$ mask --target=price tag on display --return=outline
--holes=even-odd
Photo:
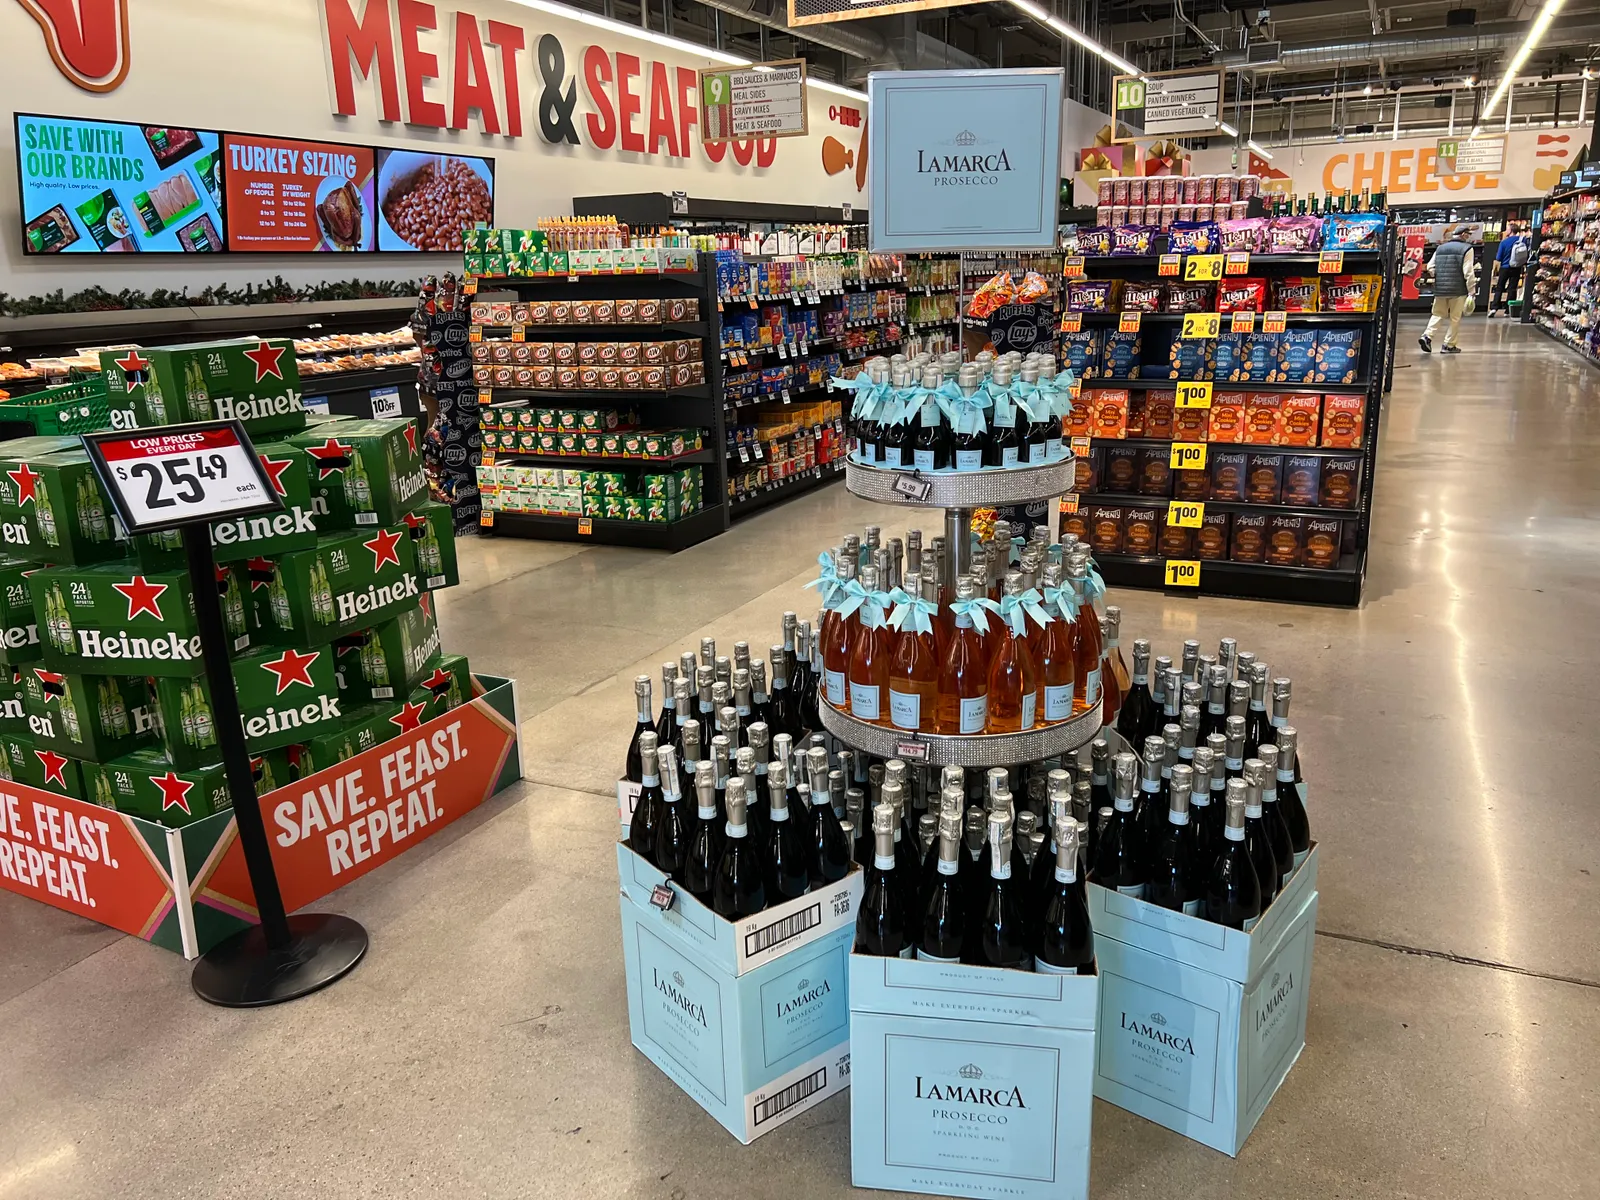
[[[1287,320],[1287,313],[1283,311],[1269,311],[1263,314],[1262,329],[1263,333],[1281,333],[1286,330]]]
[[[1202,527],[1205,507],[1203,502],[1173,501],[1169,504],[1167,522],[1170,526],[1185,528],[1198,528]]]
[[[1164,565],[1165,569],[1165,586],[1170,587],[1190,587],[1197,588],[1199,584],[1201,563],[1197,560],[1166,560]]]
[[[928,747],[926,743],[916,742],[896,742],[896,754],[901,760],[924,762],[928,759]]]
[[[520,324],[512,325],[511,338],[512,342],[524,342],[526,339],[526,331],[524,326]]]
[[[1319,254],[1318,263],[1318,272],[1324,274],[1339,274],[1343,272],[1343,251],[1324,251]]]
[[[1079,496],[1075,493],[1067,493],[1060,498],[1059,511],[1064,514],[1076,514],[1079,510]]]
[[[915,502],[925,503],[931,496],[933,481],[916,475],[900,475],[893,481],[892,490]]]
[[[1250,258],[1249,252],[1230,252],[1225,255],[1224,274],[1229,275],[1245,275],[1249,274]]]
[[[1181,269],[1182,255],[1168,253],[1160,255],[1158,261],[1158,275],[1174,277],[1179,276]]]
[[[577,523],[577,532],[581,535],[592,535],[593,529],[592,518],[580,518]]]
[[[1216,313],[1197,312],[1184,314],[1182,323],[1181,336],[1186,339],[1214,339],[1219,336],[1221,317]]]
[[[1063,277],[1067,279],[1080,279],[1085,277],[1085,257],[1080,255],[1067,256],[1063,262]]]
[[[282,511],[283,505],[239,421],[222,421],[163,427],[135,432],[113,431],[85,435],[83,444],[129,535],[155,532],[194,523]]]
[[[1230,332],[1240,334],[1249,334],[1254,332],[1257,314],[1252,310],[1235,311],[1231,316]]]
[[[791,403],[792,399],[790,388],[785,387],[782,391],[782,399],[784,404],[787,405]]]
[[[1062,315],[1060,322],[1060,332],[1067,333],[1079,333],[1082,328],[1082,312],[1070,312]]]
[[[478,291],[478,280],[476,276],[466,278],[462,285],[462,291],[464,295],[476,295]]]
[[[787,359],[789,356],[786,342],[780,342],[775,345],[779,359]]]
[[[1120,314],[1119,323],[1119,332],[1126,333],[1138,333],[1141,327],[1142,311],[1124,311]]]
[[[1092,439],[1087,436],[1075,436],[1070,439],[1072,452],[1075,457],[1087,457],[1091,451]]]
[[[369,395],[374,419],[394,418],[401,415],[401,402],[399,389],[395,387],[389,388],[371,389]]]
[[[1222,275],[1224,263],[1222,254],[1190,255],[1184,261],[1184,280],[1190,282],[1219,280]]]
[[[492,527],[495,520],[495,510],[485,509],[480,512],[480,527]]]
[[[493,390],[490,388],[480,388],[479,393],[479,400],[480,404],[493,404]]]
[[[1207,456],[1207,443],[1198,443],[1173,442],[1170,449],[1169,462],[1170,469],[1202,469],[1206,466]]]
[[[1177,384],[1175,406],[1181,408],[1209,408],[1212,402],[1213,384],[1208,382],[1185,382]]]
[[[469,328],[468,338],[470,343],[479,343],[483,341],[483,327],[480,325],[474,325]]]

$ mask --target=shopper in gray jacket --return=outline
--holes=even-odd
[[[1434,297],[1430,319],[1418,342],[1422,350],[1429,353],[1433,352],[1433,337],[1442,325],[1448,322],[1442,353],[1459,353],[1458,338],[1460,324],[1473,291],[1475,272],[1473,249],[1468,240],[1469,230],[1464,226],[1459,228],[1436,251],[1426,273],[1432,275],[1434,282]]]

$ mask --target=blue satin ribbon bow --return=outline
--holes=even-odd
[[[998,605],[986,597],[977,597],[971,600],[953,600],[949,605],[952,612],[958,616],[969,616],[974,626],[980,633],[986,635],[989,631],[987,612],[998,612]]]
[[[1053,618],[1042,606],[1039,592],[1033,588],[1019,594],[1002,596],[998,604],[998,612],[1017,637],[1025,637],[1027,633],[1027,620],[1030,616],[1041,629]]]
[[[819,554],[817,559],[820,570],[819,577],[805,584],[804,589],[818,588],[820,600],[825,610],[834,608],[842,587],[836,571],[832,554],[825,551]]]
[[[933,630],[933,619],[939,609],[937,603],[914,596],[899,587],[890,594],[896,606],[889,617],[889,624],[897,630],[904,631],[908,622],[914,634],[931,634]]]
[[[1048,586],[1043,589],[1044,604],[1060,614],[1063,619],[1073,621],[1078,618],[1079,606],[1074,588],[1070,586],[1052,587]]]

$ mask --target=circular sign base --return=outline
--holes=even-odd
[[[363,926],[351,919],[340,915],[312,913],[288,916],[290,942],[279,950],[270,947],[260,926],[254,926],[225,940],[197,961],[191,979],[194,992],[202,999],[220,1006],[238,1008],[263,1007],[299,998],[332,984],[353,969],[366,953],[369,938]]]

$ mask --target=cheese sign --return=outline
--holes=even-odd
[[[1181,336],[1186,339],[1214,339],[1219,336],[1221,316],[1217,313],[1196,312],[1184,314],[1182,323]]]
[[[1171,446],[1169,457],[1169,469],[1180,469],[1193,470],[1205,468],[1207,459],[1207,443],[1197,443],[1173,442]]]
[[[1205,507],[1204,502],[1172,501],[1169,505],[1167,523],[1171,526],[1185,528],[1200,528],[1203,523]]]
[[[1224,258],[1221,254],[1189,255],[1184,262],[1184,280],[1191,282],[1217,281],[1223,276]]]
[[[1196,382],[1185,382],[1177,384],[1175,406],[1181,408],[1209,408],[1212,402],[1213,384],[1208,381],[1198,381]]]
[[[240,421],[218,421],[169,426],[131,432],[111,431],[84,435],[84,445],[106,491],[129,534],[157,532],[189,524],[281,511],[282,505]]]
[[[1200,562],[1196,560],[1180,560],[1172,559],[1165,561],[1165,586],[1198,588],[1200,579]]]

